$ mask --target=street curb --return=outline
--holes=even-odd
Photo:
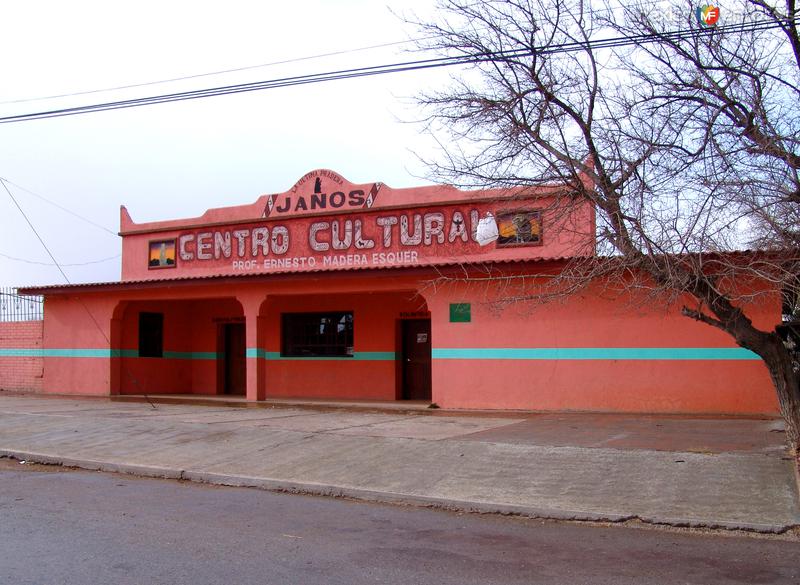
[[[467,512],[521,516],[565,520],[607,522],[623,522],[634,517],[612,514],[595,514],[582,511],[554,510],[537,509],[532,507],[458,500],[392,492],[384,492],[359,488],[304,482],[299,482],[207,472],[185,471],[184,479],[204,483],[242,487],[252,487],[272,491],[331,497],[342,497],[379,503],[405,504]]]
[[[56,456],[40,453],[0,449],[0,457],[39,463],[107,472],[112,472],[152,478],[173,479],[235,487],[249,487],[274,492],[331,497],[338,497],[378,503],[413,505],[461,512],[520,516],[529,518],[568,521],[620,523],[635,520],[648,524],[673,527],[700,528],[773,534],[781,534],[797,526],[784,524],[743,523],[680,518],[610,514],[601,514],[579,510],[552,509],[518,505],[457,500],[428,496],[368,490],[360,488],[239,475],[208,472]]]
[[[154,466],[136,465],[96,460],[56,456],[40,453],[11,450],[0,450],[0,456],[21,461],[78,468],[95,471],[113,472],[152,478],[173,479],[183,479],[183,471],[172,468],[165,468]]]

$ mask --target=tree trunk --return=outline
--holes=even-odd
[[[787,439],[792,454],[796,457],[800,457],[800,379],[794,370],[791,356],[783,344],[779,334],[775,333],[768,336],[768,340],[751,349],[761,356],[767,367],[776,390],[781,414],[785,422]]]
[[[704,277],[694,280],[692,294],[713,311],[713,317],[702,312],[684,307],[683,312],[687,316],[716,327],[731,335],[741,347],[751,350],[762,358],[770,374],[778,399],[780,411],[786,426],[786,437],[791,453],[797,458],[797,462],[800,467],[800,376],[795,371],[792,357],[777,329],[770,332],[757,329],[741,309],[733,305],[730,298],[719,293],[716,284]]]

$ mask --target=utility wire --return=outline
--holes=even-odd
[[[0,178],[0,182],[7,193],[41,244],[51,259],[54,266],[56,266],[67,284],[72,284],[59,263],[57,261],[52,253],[41,237],[16,199],[7,186],[5,179]]]
[[[0,178],[0,182],[7,193],[53,262],[53,264],[59,271],[67,284],[72,284],[62,267],[58,262],[14,196],[7,186],[5,179]],[[111,340],[79,294],[76,298],[108,345],[111,350]],[[123,368],[135,385],[141,387],[138,380],[129,369]],[[150,400],[147,394],[143,394],[145,398],[153,409],[158,408]]]
[[[51,262],[43,262],[20,258],[5,254],[0,251],[0,256],[7,259],[33,265],[50,266],[54,266],[55,264]],[[101,263],[113,260],[118,258],[122,255],[118,254],[117,255],[110,257],[97,260],[75,263],[62,263],[61,266],[68,267],[83,266]]]
[[[743,23],[703,29],[686,29],[663,33],[651,33],[629,36],[614,37],[595,41],[575,41],[539,47],[444,57],[333,71],[174,93],[110,102],[1,117],[0,123],[9,123],[74,115],[196,99],[345,79],[460,65],[476,64],[501,59],[506,60],[537,55],[615,48],[667,40],[685,40],[714,34],[752,32],[773,29],[793,20],[780,21],[766,20],[747,24]]]
[[[68,93],[32,98],[26,98],[0,102],[0,105],[35,102],[61,98],[87,95],[170,83],[187,80],[239,72],[323,58],[365,51],[375,49],[417,42],[425,39],[412,39],[405,41],[399,41],[384,43],[351,49],[342,50],[320,54],[288,59],[262,64],[246,66],[224,70],[189,75],[167,79],[131,84],[106,88]]]
[[[114,236],[118,236],[118,233],[79,214],[43,196],[20,185],[4,177],[0,177],[0,179],[6,183],[14,186],[18,189],[36,197],[45,202],[77,218]]]
[[[24,98],[0,102],[0,105],[5,105],[21,103],[28,103],[70,97],[82,96],[121,90],[158,85],[194,79],[221,75],[306,61],[366,51],[375,49],[421,42],[433,37],[422,37],[418,38],[377,44],[288,59],[265,63],[209,72],[188,75],[172,78],[97,89],[30,98]],[[613,7],[608,9],[593,9],[593,14],[614,12]],[[624,10],[632,8],[623,4],[619,8]]]

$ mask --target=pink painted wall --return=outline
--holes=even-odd
[[[379,183],[353,184],[330,170],[308,172],[286,192],[263,195],[252,204],[209,210],[202,217],[137,224],[121,209],[122,283],[46,290],[44,349],[76,349],[73,356],[44,358],[44,391],[83,394],[136,393],[218,393],[220,361],[216,359],[112,357],[111,348],[128,354],[138,347],[138,313],[145,310],[165,313],[165,352],[220,352],[218,333],[221,320],[245,318],[247,329],[249,399],[268,397],[329,397],[392,400],[400,394],[397,360],[275,360],[280,348],[280,316],[282,312],[344,310],[355,312],[355,352],[399,352],[398,313],[418,310],[423,301],[409,297],[421,291],[431,312],[433,352],[433,401],[447,408],[773,414],[778,405],[762,362],[733,360],[594,359],[447,359],[436,357],[437,350],[481,350],[579,348],[736,348],[730,337],[679,315],[679,305],[609,298],[596,287],[570,299],[533,310],[518,304],[499,312],[487,303],[517,291],[480,284],[438,287],[431,284],[450,263],[481,266],[486,263],[529,276],[560,269],[558,257],[594,254],[595,213],[587,201],[564,199],[564,186],[527,190],[462,191],[446,185],[397,190]],[[467,222],[473,209],[481,216],[509,209],[539,209],[542,213],[542,245],[510,247],[479,246],[468,233],[451,237],[459,212]],[[399,224],[390,229],[392,241],[385,244],[379,218],[439,215],[444,218],[442,238],[431,230],[428,244],[398,243]],[[267,255],[257,251],[256,268],[235,267],[239,247],[236,230],[248,233],[243,255],[252,255],[253,230],[267,228],[273,238],[278,226],[283,226],[291,244],[280,252],[280,239],[269,240]],[[175,268],[148,268],[149,241],[185,238],[184,260],[178,244]],[[779,321],[780,309],[776,299],[763,299],[746,309],[756,323],[768,330]],[[403,252],[402,270],[374,270],[373,253]],[[472,305],[471,323],[449,323],[450,304],[466,302]],[[264,266],[263,260],[314,258],[324,269],[292,265]],[[354,232],[348,248],[335,250],[333,225],[345,231],[348,221]],[[367,264],[325,265],[325,259],[361,256],[369,257]],[[198,259],[198,241],[211,233],[210,259]],[[221,242],[230,237],[230,250],[212,244],[217,232]],[[312,223],[328,222],[312,242]],[[325,195],[326,207],[311,208],[311,202]],[[355,231],[358,221],[363,229],[360,249]],[[318,242],[331,245],[329,250],[319,250]],[[266,351],[268,359],[252,356]]]
[[[138,310],[171,308],[166,323],[165,349],[169,351],[217,351],[215,319],[240,319],[243,315],[242,306],[231,294],[249,302],[254,320],[259,306],[268,292],[298,293],[298,285],[290,281],[280,281],[266,287],[261,283],[200,283],[182,287],[169,285],[154,289],[127,289],[112,285],[100,287],[84,286],[46,291],[43,347],[49,350],[75,350],[70,352],[78,356],[89,353],[105,357],[44,357],[44,392],[106,395],[114,391],[111,382],[115,368],[122,391],[133,392],[131,376],[119,368],[133,359],[110,358],[110,349],[134,350],[138,348]],[[157,386],[175,392],[188,387],[196,393],[214,393],[216,389],[216,374],[210,375],[216,365],[204,361],[192,360],[191,386],[187,386],[187,373],[168,373],[173,377],[169,383],[147,383],[148,391],[156,391]],[[346,280],[331,284],[331,290],[353,290],[353,283]],[[395,287],[397,279],[388,276],[372,288]],[[151,372],[134,370],[142,366],[131,366],[142,381],[153,377]],[[306,283],[299,287],[304,293],[309,291]],[[182,335],[187,329],[187,320],[191,329],[191,334]]]
[[[218,325],[228,319],[243,317],[241,307],[235,299],[223,298],[210,300],[168,300],[134,301],[127,304],[122,322],[122,349],[129,352],[138,350],[138,337],[139,313],[144,312],[161,312],[164,316],[164,357],[121,357],[121,394],[216,394],[220,362],[212,359],[194,359],[189,357],[169,358],[169,354],[177,352],[184,354],[199,353],[216,353],[221,350],[218,346]]]
[[[108,348],[106,341],[88,317],[87,307],[107,333],[115,308],[120,319],[119,349],[136,349],[138,310],[162,310],[165,314],[165,351],[217,351],[215,319],[245,317],[250,328],[261,315],[260,350],[280,353],[280,313],[297,311],[353,310],[355,314],[355,352],[399,352],[397,331],[400,312],[421,310],[422,298],[412,298],[413,290],[421,290],[431,314],[433,350],[452,348],[736,348],[724,333],[681,316],[677,306],[661,308],[654,303],[630,305],[606,298],[593,288],[564,302],[533,309],[518,304],[499,312],[485,302],[497,294],[484,286],[431,288],[426,285],[435,274],[400,274],[381,271],[375,274],[351,273],[302,278],[291,276],[258,281],[198,282],[178,287],[163,285],[148,289],[85,291],[79,297],[47,296],[44,346],[51,348]],[[776,414],[777,405],[767,371],[760,361],[688,360],[521,360],[433,359],[433,401],[446,408],[467,408],[641,412]],[[249,368],[260,362],[267,397],[293,396],[393,400],[399,392],[397,363],[390,360],[366,361],[247,360]],[[211,395],[218,391],[215,360],[117,359],[126,369],[120,373],[122,392],[138,392],[125,376],[134,375],[147,393],[182,392]],[[109,394],[113,360],[104,358],[45,358],[45,391],[84,394]],[[763,301],[746,309],[758,326],[768,328],[778,322],[779,306]],[[471,323],[449,323],[449,303],[471,303]]]
[[[108,351],[111,337],[111,318],[116,301],[109,296],[95,295],[85,298],[77,291],[73,294],[59,296],[45,296],[44,340],[43,345],[46,350],[68,350],[72,349]],[[111,357],[44,357],[44,391],[50,393],[97,395],[109,395]]]
[[[122,280],[155,279],[224,274],[302,272],[339,269],[340,260],[349,268],[441,265],[461,261],[484,262],[504,260],[590,255],[594,253],[594,209],[587,200],[553,196],[567,191],[564,187],[506,190],[461,191],[449,186],[396,189],[378,184],[355,185],[329,171],[314,171],[285,193],[261,197],[255,204],[209,210],[202,217],[135,224],[124,207],[121,212],[121,232],[123,236]],[[495,242],[482,247],[473,239],[477,218],[513,210],[539,210],[542,215],[542,245],[502,247]],[[167,267],[149,267],[150,242],[175,241],[174,262]],[[357,193],[359,203],[375,191],[374,203],[321,209],[307,209],[319,198],[330,203],[329,195],[342,195],[338,200],[349,201],[348,194]],[[421,231],[427,233],[421,242],[401,241],[402,224],[408,220],[408,235],[416,238]],[[264,230],[259,237],[270,241],[266,248],[253,244],[258,230]],[[321,194],[313,193],[314,183],[318,178]],[[281,214],[281,201],[289,210]],[[414,228],[415,220],[422,222],[420,227]],[[275,200],[271,212],[268,202]]]
[[[440,359],[433,362],[433,400],[444,408],[513,409],[558,411],[765,414],[777,414],[778,405],[766,367],[759,361],[689,360],[492,360]],[[499,312],[486,302],[500,294],[499,290],[487,291],[485,286],[443,288],[428,301],[432,312],[432,340],[436,348],[737,348],[732,339],[721,331],[686,318],[679,313],[680,305],[661,307],[651,300],[606,299],[598,286],[564,301],[537,307],[514,305]],[[761,298],[761,303],[747,308],[756,325],[768,329],[780,322],[780,303]],[[450,302],[472,302],[471,323],[449,323],[448,307]]]
[[[41,391],[43,384],[43,358],[39,356],[0,356],[0,389],[7,390]],[[41,350],[43,339],[43,321],[17,321],[15,322],[0,322],[0,350],[14,350],[18,349],[33,350]]]
[[[352,311],[354,315],[354,352],[393,352],[397,351],[398,322],[403,312],[425,311],[425,300],[410,292],[343,295],[270,296],[265,309],[266,323],[266,352],[281,353],[281,314],[302,312]],[[268,360],[266,367],[266,397],[305,397],[383,400],[393,400],[398,397],[397,363],[395,359],[367,361],[350,358],[331,360]]]
[[[138,357],[134,358],[123,357],[120,362],[123,369],[121,393],[128,394],[191,393],[191,364],[188,360]],[[122,349],[133,350],[138,349],[138,312],[162,312],[164,316],[164,339],[163,346],[165,351],[187,352],[191,350],[191,340],[188,304],[175,301],[132,302],[127,308],[122,323]]]
[[[227,322],[234,322],[245,316],[239,302],[233,298],[194,301],[190,310],[190,319],[192,343],[192,352],[220,352],[224,349],[219,346],[218,334],[220,325]],[[192,382],[191,389],[194,394],[214,395],[223,390],[218,385],[222,362],[204,359],[194,359],[190,361]]]

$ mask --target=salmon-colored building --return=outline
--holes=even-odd
[[[681,316],[677,306],[647,306],[610,297],[600,283],[562,301],[536,307],[525,303],[497,304],[518,292],[517,284],[557,274],[570,257],[594,255],[595,221],[593,205],[576,197],[558,212],[548,203],[568,189],[564,186],[530,192],[493,190],[462,191],[448,185],[395,189],[381,183],[353,184],[333,171],[319,170],[306,174],[286,192],[262,196],[251,204],[208,210],[202,217],[135,224],[125,208],[121,208],[122,278],[119,282],[27,288],[22,293],[45,295],[43,338],[44,393],[112,395],[141,394],[241,395],[250,401],[289,397],[394,401],[422,399],[446,408],[757,414],[777,413],[777,404],[766,368],[755,354],[736,346],[726,334]],[[780,321],[780,302],[756,305],[749,313],[756,323],[771,328]],[[499,229],[494,242],[478,244],[478,223],[486,218]]]

